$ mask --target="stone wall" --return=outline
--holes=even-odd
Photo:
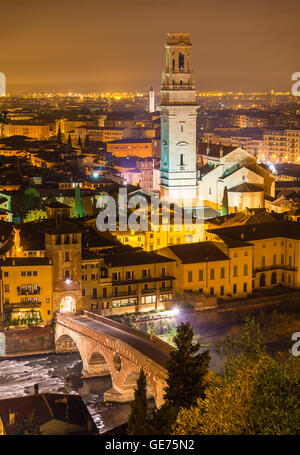
[[[36,352],[45,351],[49,351],[54,350],[54,336],[53,331],[51,327],[42,327],[40,328],[35,328],[12,330],[6,330],[3,332],[5,336],[5,347],[6,355],[11,355],[25,353],[23,354],[28,354]]]

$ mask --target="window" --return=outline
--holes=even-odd
[[[262,267],[265,267],[265,256],[262,256]]]
[[[245,251],[244,254],[244,256],[248,256],[248,251]]]
[[[284,264],[284,256],[285,255],[281,254],[281,264]]]
[[[210,295],[214,295],[214,287],[210,287]]]
[[[103,289],[103,298],[106,298],[107,296],[107,289],[105,286]]]
[[[70,260],[70,256],[69,252],[65,252],[65,262],[69,262]]]
[[[9,275],[9,273],[8,272],[4,272],[4,277],[8,277]]]
[[[234,257],[238,257],[238,253],[235,252],[234,255]]]
[[[243,292],[247,292],[247,283],[243,283]]]
[[[235,266],[233,268],[233,276],[236,277],[238,276],[238,268],[239,267]]]
[[[97,297],[97,288],[93,288],[93,294],[92,295],[93,299],[96,299]]]
[[[10,285],[6,284],[4,286],[4,292],[9,292],[9,286]]]
[[[142,272],[142,277],[145,278],[150,277],[150,270],[148,269],[143,269]]]
[[[27,273],[27,276],[31,276],[32,274],[31,270],[30,272],[29,270]]]
[[[37,276],[38,272],[37,271],[33,271],[33,276]]]
[[[273,254],[273,265],[276,265],[277,261],[277,257],[276,254]]]
[[[192,282],[193,281],[192,272],[193,271],[189,271],[188,274],[188,282]]]
[[[178,61],[179,65],[179,69],[185,68],[184,67],[184,54],[180,53],[179,52],[179,57]]]
[[[224,293],[224,287],[223,284],[220,288],[220,295],[222,295],[223,297]]]
[[[184,165],[183,158],[183,154],[180,154],[180,165],[183,166]]]
[[[161,276],[164,277],[166,276],[166,269],[164,266],[161,270]]]
[[[204,277],[203,279],[203,270],[199,270],[199,281],[203,281]]]
[[[132,272],[130,271],[126,271],[125,274],[125,278],[126,280],[130,280],[132,276]]]
[[[210,279],[213,280],[215,276],[214,271],[214,269],[210,269]]]
[[[220,278],[225,278],[225,268],[223,267],[221,267]]]
[[[247,276],[248,274],[248,265],[246,264],[244,264],[244,276]]]
[[[65,277],[66,278],[70,278],[70,270],[65,270],[64,278]]]
[[[85,289],[82,289],[82,296],[85,296]]]
[[[181,132],[183,132],[183,125],[181,125]]]
[[[292,266],[292,256],[289,256],[289,266]]]
[[[26,272],[24,271],[22,271],[21,274],[21,276],[26,276]]]
[[[114,295],[117,296],[118,296],[118,287],[115,287],[114,290]]]
[[[235,283],[233,286],[233,294],[236,294],[237,292],[237,286]]]

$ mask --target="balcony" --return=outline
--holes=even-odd
[[[38,287],[35,289],[28,289],[17,287],[17,294],[20,295],[39,295],[40,293],[40,287]]]
[[[126,291],[118,291],[118,293],[113,295],[115,297],[119,297],[128,296],[128,297],[137,295],[137,291],[135,290],[131,290],[130,292]]]
[[[170,276],[165,275],[167,276],[149,277],[145,277],[139,278],[141,279],[136,278],[129,280],[120,280],[112,281],[112,285],[115,286],[128,285],[133,284],[154,282],[163,281],[174,280],[175,278],[174,276]]]
[[[160,287],[160,292],[168,292],[173,291],[173,287],[171,286],[167,287]]]
[[[25,303],[20,302],[19,303],[15,303],[5,304],[7,305],[6,309],[11,309],[12,311],[23,308],[29,309],[30,308],[37,308],[41,307],[42,303],[43,302],[23,302]]]
[[[144,289],[142,290],[142,294],[152,294],[156,292],[156,288],[147,288],[149,289]]]
[[[280,270],[293,271],[297,271],[297,267],[290,266],[281,264],[277,264],[275,265],[271,265],[267,266],[267,265],[260,267],[254,268],[253,270],[253,274],[255,274],[259,272],[263,272],[275,270]]]

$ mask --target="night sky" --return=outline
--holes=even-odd
[[[191,33],[193,47],[192,60],[198,90],[261,90],[278,89],[291,90],[291,74],[300,70],[300,0],[106,0],[15,0],[1,2],[0,34],[1,38],[0,70],[7,75],[7,92],[29,92],[46,90],[79,91],[86,93],[93,91],[112,91],[147,90],[152,83],[156,91],[160,89],[161,74],[165,61],[163,44],[166,32],[178,32]]]

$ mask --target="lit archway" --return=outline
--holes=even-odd
[[[74,297],[72,296],[66,296],[62,298],[60,302],[60,313],[72,313],[76,312],[76,301]]]

